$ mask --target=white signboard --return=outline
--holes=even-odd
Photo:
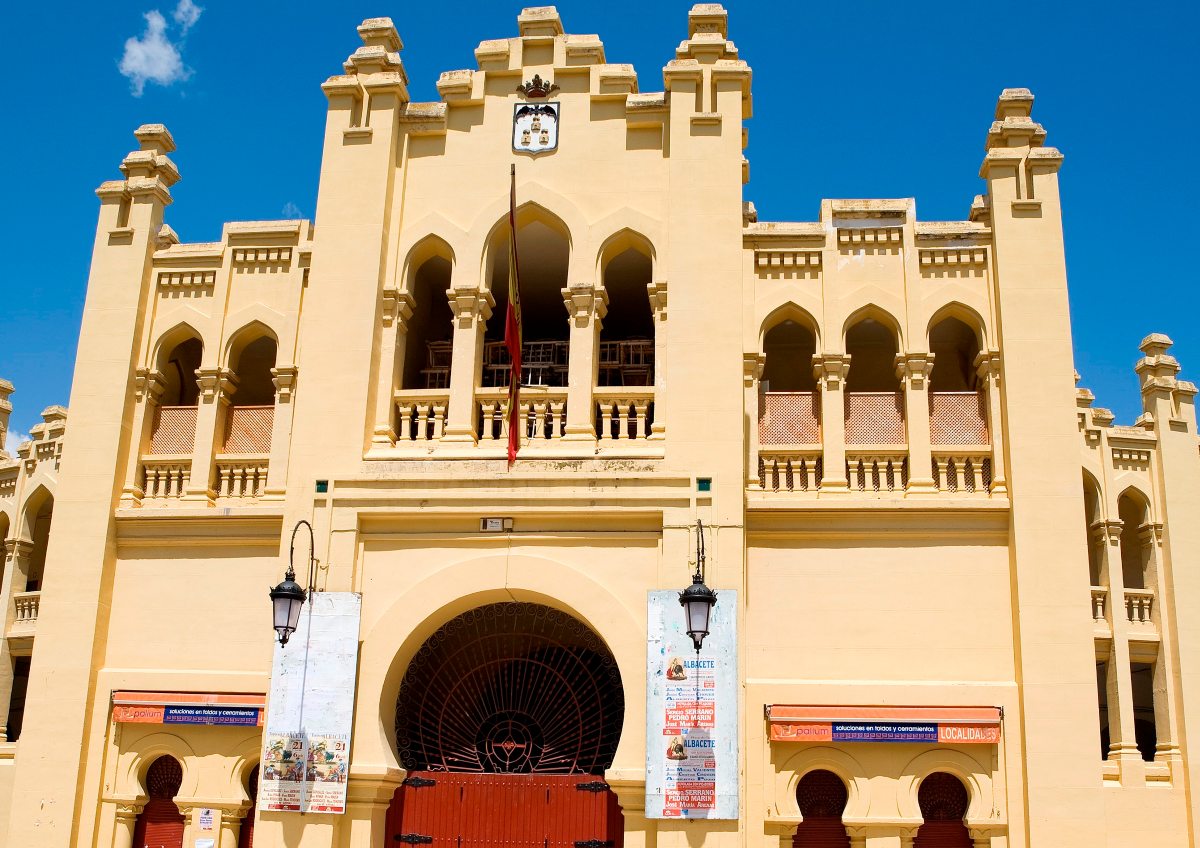
[[[648,592],[646,811],[647,818],[737,819],[739,814],[738,684],[736,623],[737,592],[721,589],[710,619],[710,632],[698,656],[684,629],[684,614],[675,591]]]
[[[344,813],[356,678],[361,596],[355,593],[314,592],[302,610],[297,628],[286,646],[275,645],[259,787],[259,807],[264,810],[312,813]]]

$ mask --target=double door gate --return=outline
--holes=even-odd
[[[587,775],[510,774],[483,774],[411,771],[392,801],[387,820],[387,846],[423,845],[439,848],[623,848],[623,819],[617,798],[601,778]]]

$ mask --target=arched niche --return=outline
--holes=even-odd
[[[196,372],[201,367],[204,349],[200,334],[187,324],[181,324],[164,334],[156,347],[154,367],[161,375],[165,388],[158,401],[163,406],[194,406],[198,403],[199,389]]]
[[[608,298],[607,313],[601,322],[598,378],[600,385],[647,385],[653,382],[655,326],[649,296],[649,287],[653,279],[654,253],[650,243],[642,234],[626,229],[607,239],[600,254],[601,282]]]
[[[818,349],[818,337],[815,322],[807,312],[793,304],[786,304],[771,313],[763,324],[761,344],[764,356],[764,366],[762,380],[771,392],[812,392],[816,390],[816,383],[813,367],[813,359]]]
[[[883,311],[875,309],[864,309],[851,318],[847,325],[845,333],[845,349],[850,358],[849,369],[846,380],[846,391],[851,392],[898,392],[900,388],[895,362],[899,349],[899,333],[897,323]]]
[[[941,392],[972,392],[978,389],[978,378],[975,361],[981,349],[979,333],[958,317],[947,315],[931,325],[929,332],[929,349],[934,357],[930,381],[930,391]]]
[[[407,321],[403,365],[403,372],[400,376],[400,389],[444,389],[449,387],[452,347],[453,319],[448,293],[453,281],[454,254],[448,243],[436,236],[431,235],[417,243],[410,252],[406,265],[405,287],[411,298],[412,314]]]
[[[1150,562],[1149,549],[1144,536],[1144,526],[1150,522],[1150,504],[1148,498],[1138,489],[1131,487],[1124,490],[1118,498],[1117,505],[1118,517],[1122,524],[1120,536],[1120,547],[1122,574],[1125,589],[1147,589],[1150,584],[1148,570]]]

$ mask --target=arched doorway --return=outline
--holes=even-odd
[[[845,785],[838,776],[828,770],[816,770],[807,774],[801,779],[797,788],[797,799],[802,819],[793,840],[793,848],[850,848],[850,840],[842,820],[843,812],[848,801],[848,793]]]
[[[185,828],[185,821],[174,801],[182,782],[182,769],[180,763],[171,756],[161,756],[151,764],[146,774],[145,782],[148,799],[136,822],[133,845],[137,848],[182,848]]]
[[[963,783],[954,775],[944,772],[935,772],[922,780],[918,792],[918,802],[924,822],[919,828],[913,848],[972,848],[973,842],[964,821],[969,803],[969,796]]]
[[[444,846],[503,844],[517,848],[570,848],[580,843],[621,847],[623,822],[615,796],[601,778],[614,759],[624,715],[624,696],[616,661],[602,640],[587,626],[559,610],[533,603],[500,603],[477,608],[452,619],[429,638],[411,661],[402,681],[396,709],[397,755],[409,774],[394,798],[388,819],[387,842]]]

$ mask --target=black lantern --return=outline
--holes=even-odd
[[[692,639],[697,653],[700,652],[704,638],[709,634],[711,611],[717,600],[716,593],[707,587],[704,581],[705,550],[702,523],[697,520],[697,550],[696,571],[693,577],[692,585],[679,594],[679,600],[685,615],[686,632]]]
[[[289,554],[289,565],[282,582],[270,590],[269,594],[273,607],[273,626],[277,633],[281,646],[285,646],[297,627],[301,609],[306,599],[310,599],[314,590],[316,562],[314,551],[315,545],[311,523],[301,519],[293,529]],[[309,530],[310,544],[308,586],[307,591],[295,581],[294,558],[294,545],[296,534],[302,524]]]

